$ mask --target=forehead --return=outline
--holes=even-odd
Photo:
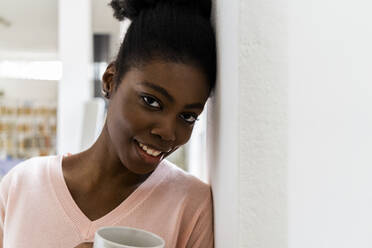
[[[144,88],[152,89],[145,83],[150,83],[165,89],[174,100],[178,102],[187,103],[200,102],[204,104],[208,97],[209,87],[206,75],[199,69],[195,66],[181,63],[153,61],[139,68],[134,68],[127,72],[126,76],[123,79],[122,85],[133,87],[137,89]]]

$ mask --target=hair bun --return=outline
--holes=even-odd
[[[121,21],[125,18],[132,20],[138,16],[142,10],[154,8],[158,5],[168,5],[174,7],[179,7],[183,8],[187,7],[191,8],[196,11],[202,16],[209,19],[211,15],[211,4],[212,6],[211,0],[112,0],[109,5],[113,8],[114,12],[114,17]]]

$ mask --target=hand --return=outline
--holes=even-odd
[[[82,243],[75,247],[73,248],[93,248],[93,243],[89,242],[90,243],[86,242],[84,243]]]

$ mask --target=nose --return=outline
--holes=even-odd
[[[176,137],[175,130],[175,124],[171,123],[173,122],[168,120],[160,123],[158,123],[158,125],[151,130],[151,134],[153,134],[160,137],[162,140],[171,142],[175,141]]]

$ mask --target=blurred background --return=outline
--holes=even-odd
[[[57,37],[58,33],[57,18],[57,1],[38,1],[34,2],[22,1],[15,2],[6,0],[0,2],[0,135],[0,155],[1,175],[5,174],[13,165],[24,159],[34,156],[56,154],[56,146],[58,83],[62,75],[62,65],[58,58]]]
[[[0,1],[0,176],[4,175],[11,168],[21,161],[34,156],[42,156],[68,153],[76,153],[89,147],[97,138],[104,123],[107,105],[101,93],[101,78],[109,62],[114,60],[128,24],[119,22],[113,18],[111,8],[107,6],[109,1],[95,0],[78,3],[65,3],[54,0],[17,1],[4,0]],[[183,169],[188,170],[189,159],[203,159],[199,148],[205,137],[205,117],[197,126],[192,139],[193,149],[188,146],[180,149],[168,158]],[[75,17],[79,22],[73,21]]]

